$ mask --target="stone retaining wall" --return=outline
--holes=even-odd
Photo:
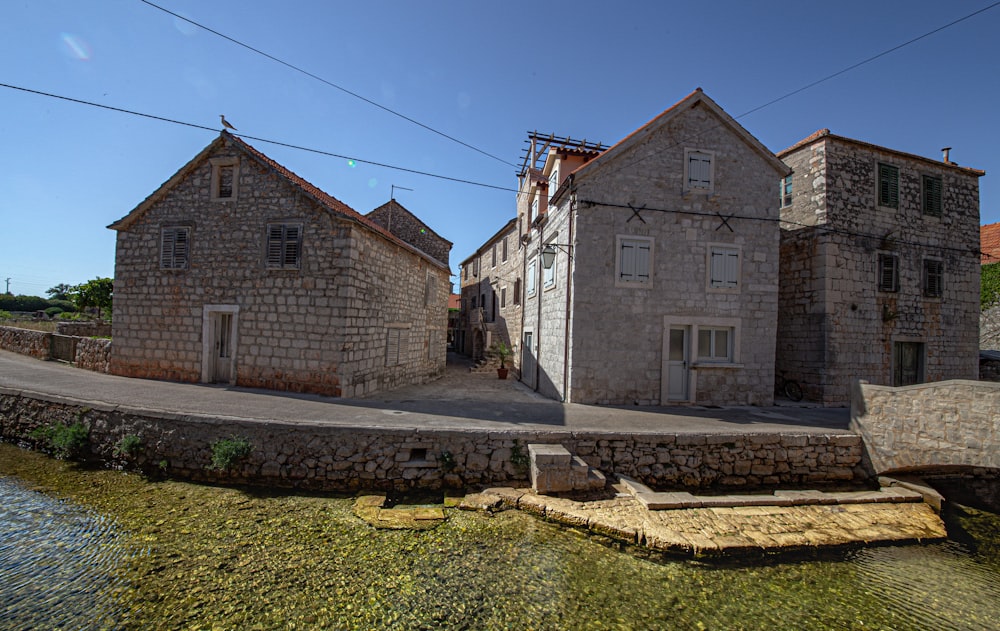
[[[129,464],[183,479],[335,491],[416,487],[453,489],[528,484],[528,443],[559,443],[604,473],[622,473],[655,488],[751,488],[765,486],[860,482],[869,478],[862,465],[862,443],[858,436],[846,433],[816,434],[594,434],[523,431],[492,432],[366,428],[199,417],[124,410],[56,398],[27,397],[15,391],[0,389],[0,437],[8,441],[23,441],[40,425],[81,421],[91,428],[90,447],[95,456],[113,461],[113,448],[127,434],[140,437],[142,448]],[[236,437],[250,441],[253,453],[230,473],[208,471],[214,441]]]
[[[52,334],[45,332],[28,329],[13,327],[0,326],[0,349],[34,357],[38,359],[46,360],[50,358]]]
[[[934,468],[950,466],[1000,468],[1000,424],[996,421],[1000,404],[1000,384],[996,383],[961,380],[952,380],[904,387],[877,386],[863,382],[856,382],[852,392],[851,429],[863,437],[873,468],[877,473],[918,468]]]
[[[80,368],[103,373],[108,373],[111,353],[112,340],[105,338],[97,338],[86,337],[77,339],[75,365]]]
[[[57,332],[62,335],[85,337],[111,337],[112,325],[107,322],[79,321],[58,321],[56,325]]]

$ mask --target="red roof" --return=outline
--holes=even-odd
[[[986,225],[980,227],[981,251],[981,264],[1000,263],[1000,222]]]
[[[461,296],[453,293],[449,295],[449,301],[448,308],[451,309],[460,310],[461,306]]]

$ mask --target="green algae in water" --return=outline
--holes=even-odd
[[[117,595],[119,627],[169,629],[384,628],[531,629],[988,629],[1000,618],[1000,579],[995,558],[987,562],[956,542],[922,546],[874,548],[825,556],[820,560],[725,566],[639,558],[582,533],[550,524],[514,510],[490,516],[447,508],[448,519],[431,531],[376,530],[352,514],[353,498],[263,493],[167,481],[156,482],[115,471],[90,471],[0,444],[0,475],[11,475],[115,521],[145,553],[128,559]]]

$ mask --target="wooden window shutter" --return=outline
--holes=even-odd
[[[283,255],[282,266],[287,267],[297,267],[299,263],[301,244],[301,228],[297,225],[284,225],[285,230],[283,248]]]
[[[928,215],[941,216],[942,212],[942,181],[940,177],[922,176],[922,186],[923,197],[922,202],[923,212]]]
[[[688,157],[688,186],[694,188],[711,188],[711,155],[699,152],[691,152]]]
[[[899,202],[899,171],[897,167],[890,165],[880,163],[878,167],[879,195],[879,205],[894,208],[898,208]]]
[[[898,259],[893,254],[879,254],[878,288],[880,291],[893,292],[898,291],[898,274],[897,263]]]
[[[161,252],[160,265],[162,269],[186,269],[188,265],[189,243],[189,235],[188,228],[175,228],[164,228],[161,233]]]
[[[936,260],[924,260],[924,295],[930,297],[940,297],[943,292],[943,262]]]

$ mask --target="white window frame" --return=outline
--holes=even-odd
[[[702,325],[697,327],[694,333],[696,351],[694,355],[696,363],[703,364],[735,364],[735,327],[730,326]],[[718,340],[717,333],[726,333],[726,348],[721,356],[716,346]],[[709,349],[703,349],[701,337],[704,332],[709,332]]]
[[[232,156],[230,157],[218,157],[209,159],[212,168],[210,190],[210,199],[214,202],[230,202],[238,200],[239,188],[239,156]],[[220,189],[222,168],[232,167],[232,187],[230,196],[220,197]]]
[[[548,182],[548,194],[550,199],[553,197],[558,189],[559,183],[559,167],[554,167],[549,177]]]
[[[739,292],[741,287],[742,261],[742,247],[738,245],[711,243],[707,249],[707,287],[709,292],[717,292],[734,293]],[[725,257],[722,271],[723,277],[716,277],[716,259],[717,255]],[[735,258],[735,270],[724,269],[733,266],[732,258]],[[734,271],[732,279],[727,275],[726,271]]]
[[[527,298],[535,297],[537,286],[537,258],[533,257],[528,261],[525,288],[525,293]]]
[[[655,238],[632,235],[617,235],[615,243],[615,287],[648,287],[652,285],[654,267]],[[627,270],[623,270],[623,246],[627,244],[631,244],[641,249],[641,244],[646,244],[648,252],[647,267],[645,278],[640,274],[634,273],[623,279],[623,272],[627,273]]]
[[[556,271],[559,258],[557,249],[556,255],[553,258],[552,265],[547,270],[544,265],[541,265],[542,285],[543,292],[552,289],[556,286]]]
[[[529,225],[533,224],[533,223],[538,216],[538,212],[539,204],[537,194],[530,203],[528,221],[529,219]]]
[[[716,155],[714,151],[692,148],[686,148],[684,152],[684,160],[683,171],[684,179],[683,192],[688,193],[697,192],[709,194],[714,194],[715,183],[716,179],[715,175]],[[707,183],[700,179],[693,183],[691,178],[696,175],[692,171],[690,167],[692,158],[706,158],[708,163],[708,179]]]
[[[167,270],[185,270],[189,268],[190,262],[190,226],[165,226],[161,228],[160,251],[160,269]]]

